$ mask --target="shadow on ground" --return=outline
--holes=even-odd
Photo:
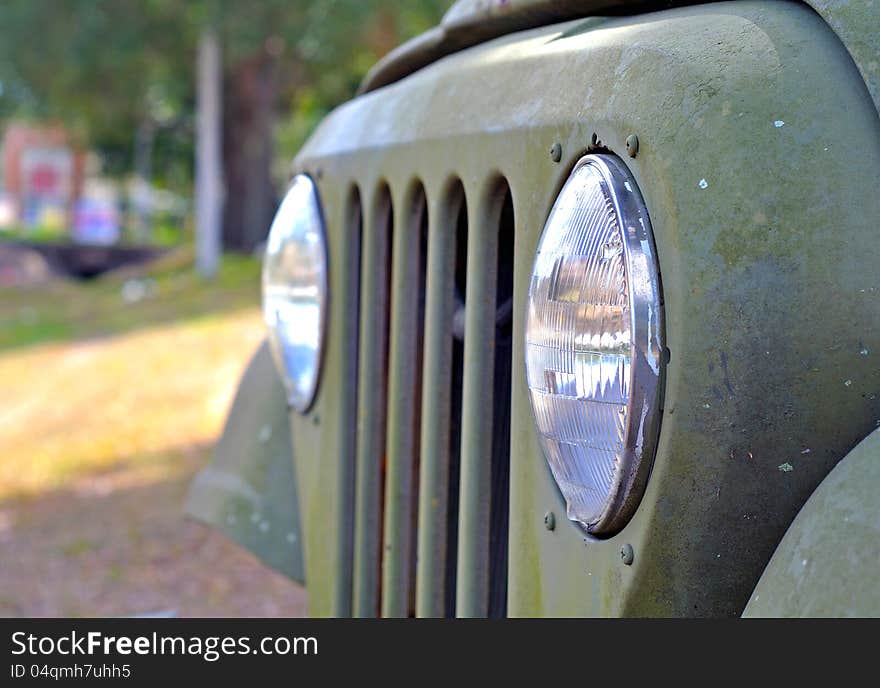
[[[0,616],[121,616],[152,613],[172,614],[176,616],[303,616],[307,610],[304,588],[264,566],[261,562],[214,531],[183,516],[182,505],[191,479],[208,457],[210,448],[202,444],[116,462],[110,469],[83,476],[58,489],[0,502],[0,548],[3,554],[0,570]]]

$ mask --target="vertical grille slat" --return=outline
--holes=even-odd
[[[389,359],[389,381],[387,435],[387,461],[385,481],[385,499],[381,605],[382,615],[388,617],[408,616],[414,606],[415,540],[417,485],[415,478],[418,469],[422,358],[421,351],[424,303],[424,283],[423,244],[427,214],[424,192],[419,184],[408,190],[406,201],[398,206],[392,265],[392,299]]]
[[[493,388],[495,392],[493,413],[491,475],[491,495],[488,617],[505,617],[507,612],[509,511],[511,432],[512,334],[512,305],[514,281],[514,216],[512,196],[505,186],[504,198],[497,224],[498,243],[496,285],[495,352]]]
[[[450,479],[457,480],[457,471],[452,470],[457,462],[458,447],[452,445],[457,439],[460,389],[456,390],[456,373],[454,363],[453,320],[456,309],[456,261],[462,238],[458,229],[460,210],[464,202],[463,190],[459,182],[450,192],[433,200],[429,214],[425,317],[418,530],[418,548],[416,590],[416,614],[421,617],[441,617],[448,612],[447,598],[453,593],[449,589],[449,560],[454,561],[454,553],[450,556],[450,509],[454,514],[456,505],[450,503]]]
[[[363,617],[375,617],[379,610],[380,560],[381,553],[383,466],[385,451],[387,393],[388,333],[392,245],[392,212],[390,192],[383,186],[371,199],[364,216],[362,249],[360,343],[359,347],[355,502],[353,615]]]
[[[468,617],[484,617],[488,612],[490,512],[492,439],[494,390],[492,382],[495,358],[495,329],[498,238],[497,220],[503,199],[495,189],[480,194],[472,206],[467,257],[467,283],[465,329],[460,491],[456,605],[456,615]]]
[[[346,231],[345,265],[347,277],[342,302],[346,319],[345,342],[346,354],[342,359],[342,377],[346,382],[346,393],[340,404],[347,418],[357,415],[356,388],[359,366],[359,341],[357,337],[360,326],[360,306],[361,244],[363,228],[363,216],[359,191],[355,185],[349,189],[345,203],[344,224]],[[336,556],[340,569],[334,596],[335,613],[340,616],[350,616],[352,612],[353,564],[353,528],[355,520],[354,505],[356,462],[356,427],[344,424],[340,426],[339,449],[341,459],[336,490],[340,507],[338,512],[340,536],[337,540],[338,549]]]
[[[506,180],[495,179],[489,182],[473,213],[471,238],[468,245],[462,424],[456,615],[469,617],[502,616],[506,613],[509,490],[511,341],[510,313],[513,279],[513,201]]]

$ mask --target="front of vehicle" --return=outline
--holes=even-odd
[[[877,45],[878,10],[841,3],[729,2],[654,10],[624,2],[458,2],[439,28],[393,54],[369,75],[362,94],[327,117],[294,161],[291,186],[271,230],[264,272],[264,311],[287,406],[301,536],[262,548],[299,547],[313,615],[408,616],[715,616],[740,614],[784,533],[828,472],[877,426],[880,415],[880,247],[877,240],[880,168]],[[230,515],[214,507],[215,522]]]

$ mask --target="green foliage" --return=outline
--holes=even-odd
[[[274,175],[278,178],[283,178],[286,172],[290,158],[296,153],[320,121],[327,113],[329,109],[327,103],[322,101],[321,97],[314,86],[305,86],[297,91],[294,95],[290,115],[279,123],[276,133],[276,140],[279,152],[278,165]]]
[[[175,65],[186,61],[194,29],[178,21],[170,3],[129,0],[67,0],[63,2],[13,0],[0,4],[0,81],[4,86],[0,104],[0,116],[60,119],[84,143],[89,143],[103,151],[112,171],[129,165],[134,131],[143,118],[154,117],[167,121],[183,116],[191,108],[192,76],[190,68],[177,69]]]
[[[0,4],[0,121],[14,117],[61,120],[81,142],[101,151],[110,174],[131,169],[135,132],[146,122],[156,129],[153,170],[160,182],[179,188],[188,184],[191,174],[196,48],[200,32],[207,23],[217,27],[222,40],[228,74],[239,64],[255,58],[276,60],[282,121],[279,127],[280,153],[289,158],[324,112],[351,96],[370,64],[397,43],[435,24],[451,2],[447,0],[422,0],[399,3],[376,0],[261,0],[257,3],[222,0],[7,0]]]

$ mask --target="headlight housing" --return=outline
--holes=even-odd
[[[659,433],[661,376],[663,365],[663,322],[661,290],[649,217],[634,179],[618,159],[609,155],[586,155],[576,165],[554,204],[543,231],[530,280],[526,326],[526,375],[540,443],[552,473],[566,501],[568,517],[595,535],[610,535],[622,529],[637,507],[649,475]]]
[[[286,389],[290,406],[300,412],[306,412],[314,399],[320,371],[327,303],[327,246],[317,187],[307,175],[298,174],[294,179],[277,212],[270,228],[262,271],[263,313],[269,333],[270,348]]]

